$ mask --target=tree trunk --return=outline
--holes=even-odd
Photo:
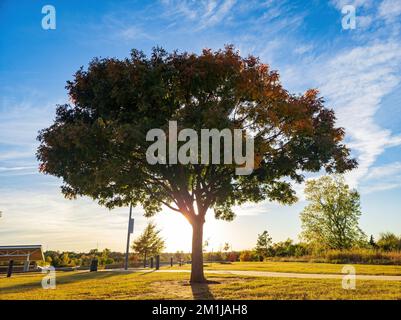
[[[198,283],[207,282],[204,276],[203,267],[203,227],[204,221],[194,221],[192,224],[193,231],[192,240],[192,257],[191,270],[191,274],[190,283]]]

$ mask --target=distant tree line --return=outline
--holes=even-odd
[[[59,251],[48,250],[44,252],[45,264],[54,266],[55,267],[89,267],[92,259],[97,259],[100,266],[108,266],[123,267],[125,257],[125,253],[121,252],[111,251],[110,249],[106,249],[99,251],[96,249],[92,249],[87,252]],[[160,261],[164,263],[170,263],[170,259],[173,258],[173,261],[176,265],[179,261],[188,262],[191,260],[191,254],[181,251],[175,252],[164,252],[160,253]],[[140,266],[143,262],[143,258],[139,253],[131,252],[129,256],[129,260],[130,266]],[[154,257],[153,255],[149,255],[148,258]]]
[[[113,252],[107,248],[100,252],[98,249],[93,249],[86,253],[77,253],[70,251],[66,251],[62,252],[58,251],[45,251],[44,254],[46,263],[55,267],[65,267],[86,266],[90,266],[91,260],[96,258],[101,266],[109,264],[113,264],[116,260],[120,260],[124,255],[118,252]]]
[[[291,239],[286,240],[273,243],[270,239],[266,244],[264,240],[259,241],[261,237],[271,239],[266,231],[259,235],[257,243],[253,250],[234,251],[224,247],[214,252],[203,252],[205,263],[216,262],[257,261],[261,261],[271,259],[305,261],[313,260],[318,261],[321,257],[321,261],[334,262],[358,262],[392,264],[401,264],[401,237],[389,232],[383,233],[378,237],[377,242],[371,235],[370,240],[363,245],[357,248],[346,250],[333,249],[324,251],[317,251],[307,243],[303,242],[296,243]],[[113,265],[122,267],[125,259],[125,254],[121,252],[117,252],[106,249],[100,251],[93,249],[86,253],[82,253],[53,251],[47,251],[44,253],[46,262],[56,267],[72,267],[76,266],[89,267],[91,259],[96,258],[101,266]],[[190,252],[178,251],[174,253],[164,252],[160,253],[160,261],[164,263],[170,263],[171,257],[175,265],[180,262],[187,263],[191,261],[191,256]],[[130,253],[130,263],[133,265],[141,265],[143,261],[143,257],[137,253]]]

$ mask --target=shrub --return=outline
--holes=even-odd
[[[250,261],[258,261],[259,259],[257,255],[254,251],[249,250],[245,250],[241,252],[240,256],[240,260],[241,262]]]
[[[226,260],[232,262],[238,261],[239,256],[238,253],[234,252],[229,252],[228,254],[227,252]]]
[[[286,241],[282,242],[278,242],[272,245],[272,255],[281,257],[284,256],[291,256],[293,255],[291,251],[292,251],[290,247],[292,244],[292,240],[288,239]]]
[[[305,243],[297,243],[299,244],[294,244],[294,255],[295,257],[299,257],[306,256],[311,254],[311,250],[310,246],[309,246]]]
[[[377,242],[377,246],[381,249],[385,251],[390,251],[401,250],[401,236],[399,239],[395,234],[388,232],[381,234],[379,239]]]
[[[369,249],[352,249],[350,250],[330,250],[325,253],[324,257],[327,262],[336,263],[349,263],[372,264],[401,264],[401,251],[390,252],[386,252],[377,250]]]

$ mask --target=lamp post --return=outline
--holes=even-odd
[[[129,251],[130,237],[131,233],[133,233],[134,224],[134,220],[132,217],[132,202],[130,205],[129,211],[128,230],[127,237],[126,252],[124,269],[126,270],[128,269]]]

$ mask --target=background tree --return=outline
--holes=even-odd
[[[228,242],[226,242],[223,244],[222,251],[223,249],[222,260],[226,260],[227,262],[229,255],[230,249],[232,248],[230,243]]]
[[[70,264],[70,260],[68,252],[64,252],[61,257],[61,265],[64,266],[69,266]]]
[[[110,256],[111,254],[111,250],[107,248],[105,248],[99,255],[99,264],[102,265],[106,265],[114,263],[114,258],[113,260]]]
[[[156,225],[153,223],[148,223],[148,224],[143,232],[134,242],[131,248],[140,255],[144,260],[144,264],[146,267],[146,261],[148,257],[159,255],[163,250],[165,248],[165,244],[164,240],[160,236],[160,230],[156,230]]]
[[[258,235],[257,243],[255,249],[256,254],[258,254],[260,261],[264,261],[262,260],[267,257],[269,254],[270,247],[272,243],[272,239],[269,234],[266,230],[262,232],[264,233]]]
[[[376,243],[374,238],[373,235],[371,235],[369,240],[369,244],[371,248],[376,249],[378,248],[377,243]]]
[[[340,176],[324,176],[318,179],[306,181],[305,193],[306,198],[310,203],[306,206],[301,214],[302,227],[303,231],[301,237],[310,243],[318,247],[334,249],[348,249],[363,242],[366,236],[359,227],[359,219],[361,214],[359,193],[355,190],[350,190],[349,186],[344,182],[344,178]]]
[[[203,242],[202,246],[202,250],[205,254],[207,251],[208,246],[209,248],[209,239],[207,239]]]
[[[388,232],[384,232],[386,233],[381,233],[379,238],[377,242],[378,247],[384,251],[388,251],[401,250],[401,238],[397,237],[394,233]]]
[[[200,55],[174,52],[170,54],[159,48],[154,49],[149,59],[142,51],[132,50],[130,58],[120,60],[113,58],[91,60],[87,70],[81,68],[67,84],[71,104],[58,105],[54,124],[40,132],[38,138],[40,142],[37,155],[40,162],[40,171],[63,179],[62,191],[68,199],[86,195],[109,208],[141,204],[148,218],[161,211],[163,205],[183,215],[193,228],[191,282],[204,282],[202,247],[205,217],[208,209],[213,209],[217,219],[230,220],[234,218],[233,206],[248,202],[259,202],[267,199],[286,204],[295,203],[296,197],[290,181],[300,182],[304,180],[303,171],[316,172],[323,168],[330,172],[343,172],[354,167],[356,162],[349,158],[349,150],[343,145],[344,129],[335,127],[334,111],[324,108],[324,102],[316,90],[308,90],[302,95],[294,95],[285,90],[280,83],[278,73],[254,56],[243,57],[230,45],[223,50],[213,51],[205,49]],[[254,159],[255,169],[250,175],[236,175],[238,165],[224,164],[222,151],[220,164],[174,164],[149,164],[146,158],[146,151],[153,142],[146,141],[146,134],[150,129],[159,128],[167,132],[170,119],[178,122],[178,129],[191,128],[200,135],[201,129],[240,129],[254,137],[255,151]]]

